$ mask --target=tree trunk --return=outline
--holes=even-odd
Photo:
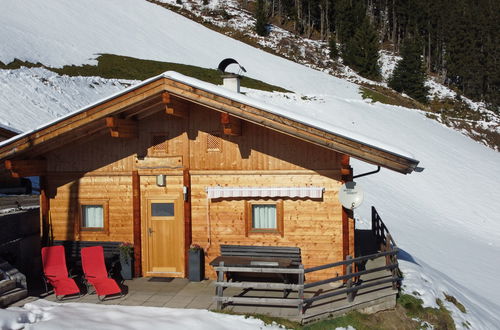
[[[324,31],[325,27],[324,20],[325,22],[324,6],[323,1],[320,1],[319,5],[320,9],[320,38],[323,42],[324,38]]]
[[[392,41],[394,49],[394,53],[398,51],[398,48],[397,43],[398,45],[397,37],[397,33],[398,27],[397,22],[396,7],[395,0],[392,0],[392,17],[393,15],[392,24]]]

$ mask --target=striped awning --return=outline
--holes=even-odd
[[[323,198],[324,187],[310,187],[312,186],[304,187],[224,187],[216,186],[214,187],[207,187],[206,190],[208,199],[224,198],[253,197],[275,197],[298,198]]]

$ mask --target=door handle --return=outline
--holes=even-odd
[[[154,231],[150,228],[148,228],[148,233],[150,237]]]

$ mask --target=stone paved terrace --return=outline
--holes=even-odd
[[[200,282],[191,282],[186,279],[161,279],[137,278],[129,281],[124,281],[123,286],[127,294],[120,298],[111,299],[100,302],[95,294],[88,294],[78,298],[66,299],[62,302],[74,302],[123,305],[199,309],[205,309],[212,310],[216,308],[216,304],[213,300],[215,289],[213,281],[207,280]],[[304,319],[300,318],[296,307],[276,306],[229,305],[224,308],[239,313],[249,314],[253,313],[264,314],[306,322],[330,316],[336,316],[351,310],[356,309],[366,312],[374,312],[394,307],[397,291],[392,289],[391,282],[360,290],[352,303],[348,303],[345,294],[319,301],[306,308]],[[283,297],[283,292],[279,290],[272,291],[252,290],[245,292],[238,288],[227,288],[224,292],[224,296],[231,296],[242,295],[246,297]],[[334,290],[341,285],[328,284],[305,290],[305,296],[309,297]],[[383,271],[362,276],[361,280],[366,283],[391,276],[389,272]],[[28,302],[41,298],[56,302],[55,295],[43,293],[39,296],[31,296],[11,306],[21,306]],[[381,266],[384,262],[384,258],[379,258],[368,262],[367,268]],[[292,292],[287,298],[296,298],[298,293]]]

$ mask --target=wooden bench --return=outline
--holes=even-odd
[[[226,303],[246,303],[290,305],[301,307],[300,301],[296,299],[288,299],[287,297],[292,290],[298,291],[299,297],[303,295],[304,271],[301,261],[301,252],[299,247],[225,245],[220,246],[221,255],[213,260],[210,264],[217,271],[216,294],[217,308],[221,310]],[[276,290],[283,290],[283,299],[252,298],[244,296],[246,292],[253,289]],[[235,297],[224,297],[223,292],[226,287],[233,287],[242,288],[245,292]]]
[[[258,246],[236,245],[220,245],[221,257],[245,257],[254,258],[257,262],[264,263],[268,262],[272,263],[273,259],[280,260],[290,260],[290,264],[287,268],[298,268],[301,264],[301,250],[297,247],[275,246]],[[291,283],[297,283],[297,276],[292,274],[288,274],[284,277],[274,273],[267,273],[231,272],[227,274],[228,280],[239,281],[269,281]]]

